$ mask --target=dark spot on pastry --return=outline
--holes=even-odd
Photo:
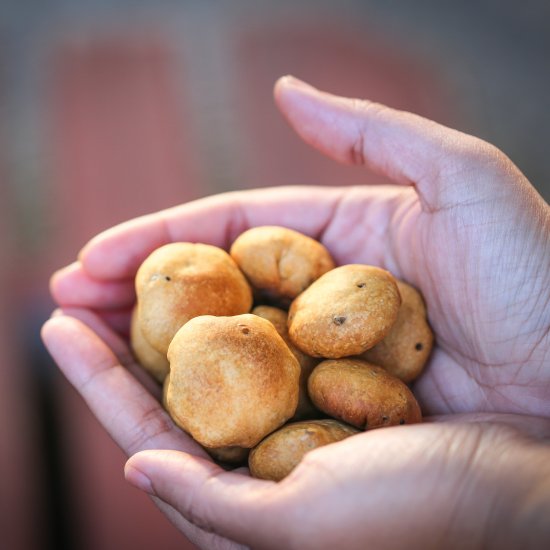
[[[416,343],[415,348],[417,351],[421,351],[423,348],[423,344],[421,342],[417,342],[419,343]]]
[[[359,288],[364,288],[366,285],[366,283],[358,283],[356,286]]]
[[[383,416],[382,418],[383,422],[387,422],[389,419],[389,417],[387,416]]]
[[[167,281],[171,281],[171,277],[169,276],[165,276],[165,280]]]
[[[247,327],[243,327],[241,330],[242,333],[246,335],[250,333],[250,329]]]
[[[333,317],[333,323],[339,326],[343,324],[346,320],[346,317],[344,316],[337,316]]]
[[[401,419],[399,422],[400,425],[404,425],[406,423],[404,419]]]

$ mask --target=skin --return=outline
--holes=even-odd
[[[362,165],[391,178],[396,185],[331,189],[289,188],[235,193],[213,197],[133,220],[99,235],[84,247],[77,262],[54,275],[51,286],[56,301],[66,310],[45,323],[43,338],[55,360],[120,446],[131,456],[124,469],[129,482],[148,492],[171,521],[203,548],[238,548],[241,544],[258,548],[547,548],[550,543],[550,342],[550,209],[508,157],[489,144],[419,117],[370,102],[334,97],[286,76],[277,83],[274,96],[281,111],[302,139],[338,161]],[[424,296],[436,342],[429,364],[413,389],[426,415],[434,415],[423,424],[374,430],[310,452],[292,474],[279,484],[250,478],[245,471],[223,472],[169,420],[154,396],[134,377],[126,345],[114,330],[124,331],[123,313],[132,305],[131,281],[139,264],[155,247],[174,240],[202,241],[227,248],[237,235],[251,226],[289,224],[322,242],[339,264],[354,262],[378,265],[414,285]],[[205,219],[218,219],[217,225],[200,222]]]

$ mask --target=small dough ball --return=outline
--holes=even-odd
[[[244,232],[234,242],[230,250],[230,254],[245,274],[253,287],[262,291],[271,298],[281,298],[291,300],[303,291],[314,281],[328,271],[334,268],[334,263],[327,249],[317,241],[296,231],[287,228],[274,226],[263,226],[254,228]]]
[[[137,316],[137,309],[136,306],[133,310],[131,319],[130,340],[131,349],[140,365],[155,378],[158,382],[162,384],[166,376],[169,372],[169,363],[166,356],[160,353],[150,345],[148,341],[144,338]]]
[[[155,250],[141,265],[136,276],[136,289],[138,300],[138,316],[143,334],[149,343],[159,352],[166,354],[171,340],[179,328],[192,318],[201,315],[236,315],[248,312],[252,305],[252,294],[251,289],[245,278],[229,255],[221,249],[210,245],[187,243],[172,243]]]
[[[354,428],[332,419],[290,423],[286,425],[266,438],[256,447],[251,452],[249,458],[249,466],[252,477],[279,481],[288,475],[299,463],[307,452],[322,446],[339,441],[359,432]]]
[[[305,353],[314,357],[337,358],[359,354],[374,346],[387,334],[396,320],[401,300],[395,279],[389,272],[373,266],[351,264],[336,268],[322,276],[294,300],[289,311],[289,334],[291,341]]]
[[[209,455],[217,461],[220,462],[233,465],[240,465],[245,464],[249,455],[250,449],[236,446],[232,446],[230,447],[205,448]]]
[[[238,446],[248,448],[255,446],[260,440],[283,424],[294,414],[298,401],[298,382],[300,371],[298,362],[271,323],[255,315],[246,314],[230,317],[200,316],[188,321],[177,333],[169,347],[168,356],[170,363],[170,381],[167,392],[167,408],[174,421],[204,447],[217,447]]]
[[[411,382],[419,376],[424,368],[433,347],[434,335],[428,323],[425,304],[419,292],[413,287],[401,281],[397,281],[398,288],[402,299],[402,303],[398,313],[397,320],[383,340],[359,356],[367,361],[383,367],[389,372],[407,383]]]
[[[314,418],[319,416],[319,412],[312,404],[307,391],[307,381],[314,367],[319,363],[319,359],[311,357],[307,355],[297,348],[292,343],[288,335],[287,322],[287,312],[281,309],[270,306],[257,306],[251,313],[270,321],[276,329],[298,361],[301,369],[299,382],[300,388],[298,405],[295,413],[291,420],[300,420],[308,418]]]
[[[361,429],[369,429],[402,424],[421,423],[421,413],[419,405],[411,391],[402,381],[390,374],[382,368],[357,359],[340,359],[321,362],[314,370],[309,379],[308,388],[311,399],[316,406],[329,415]]]

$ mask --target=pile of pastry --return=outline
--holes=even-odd
[[[164,386],[163,404],[174,421],[220,462],[234,464],[248,463],[252,476],[279,481],[288,474],[309,450],[354,435],[360,431],[421,421],[420,407],[407,384],[421,373],[433,345],[433,335],[427,321],[425,304],[417,290],[378,267],[359,264],[336,266],[328,250],[314,239],[285,227],[264,226],[247,230],[234,241],[228,253],[219,247],[197,243],[171,243],[151,252],[136,274],[137,303],[132,318],[131,345],[138,362]]]

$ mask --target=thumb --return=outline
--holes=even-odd
[[[490,197],[499,190],[494,178],[480,178],[478,172],[484,168],[513,164],[498,149],[483,141],[410,113],[396,110],[371,101],[345,98],[323,92],[291,76],[285,76],[277,81],[274,91],[276,103],[295,131],[308,143],[339,162],[367,166],[375,172],[386,176],[399,184],[415,186],[425,210],[435,210]]]
[[[131,457],[125,465],[125,477],[128,482],[153,496],[157,497],[174,508],[189,522],[205,531],[217,534],[237,542],[255,546],[260,545],[266,536],[272,540],[274,530],[270,520],[273,514],[266,512],[275,483],[253,479],[245,475],[226,471],[211,461],[178,451],[143,451]]]

